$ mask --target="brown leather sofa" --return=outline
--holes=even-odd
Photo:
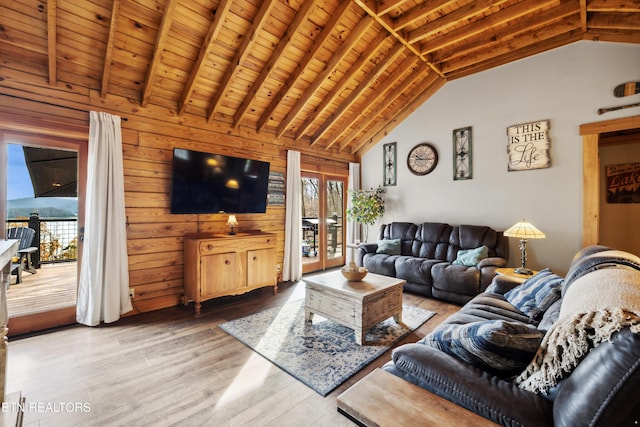
[[[513,377],[505,378],[429,344],[430,336],[448,328],[494,321],[519,322],[536,328],[546,334],[557,324],[563,325],[562,310],[568,288],[587,281],[596,276],[598,283],[603,283],[602,275],[615,275],[620,269],[629,270],[637,277],[640,270],[640,257],[601,246],[591,246],[580,251],[573,259],[569,271],[561,283],[561,297],[546,310],[539,319],[531,319],[505,299],[506,292],[518,285],[506,276],[497,276],[487,292],[477,296],[439,326],[432,333],[416,343],[403,345],[393,350],[392,359],[383,369],[501,425],[510,426],[585,426],[602,427],[639,425],[640,416],[640,333],[632,333],[630,327],[624,327],[581,357],[573,370],[565,374],[548,393],[536,393],[519,387]],[[636,299],[623,304],[638,306]],[[593,295],[594,299],[604,299],[599,295]],[[634,292],[630,298],[637,298]]]
[[[405,222],[394,222],[381,225],[377,243],[361,243],[356,252],[356,265],[367,268],[369,272],[406,280],[404,290],[460,304],[464,304],[486,289],[495,275],[496,268],[507,266],[509,251],[507,237],[487,226],[467,225],[452,226],[445,223],[426,222],[421,224]],[[480,259],[476,265],[462,265],[454,263],[460,251],[474,250],[483,246],[487,248],[486,258]],[[381,253],[379,244],[383,241],[399,240],[399,254]]]

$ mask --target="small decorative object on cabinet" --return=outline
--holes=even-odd
[[[227,225],[230,226],[230,235],[234,235],[236,234],[235,229],[236,226],[238,226],[238,222],[235,215],[229,215]]]
[[[428,143],[421,143],[411,149],[407,158],[407,166],[412,173],[416,175],[426,175],[433,171],[437,165],[438,161],[438,154],[436,148],[432,145]]]
[[[183,302],[186,306],[190,301],[195,301],[195,310],[196,316],[200,314],[202,302],[216,297],[242,294],[261,287],[273,286],[273,293],[277,293],[276,244],[276,234],[256,232],[240,232],[232,236],[225,234],[199,233],[187,234],[184,240],[184,254],[185,290]]]
[[[464,127],[466,128],[454,129],[453,134],[454,162],[454,180],[466,180],[472,178],[472,127]]]

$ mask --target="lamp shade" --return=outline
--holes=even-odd
[[[232,226],[237,226],[238,224],[237,220],[235,215],[229,215],[227,225]]]
[[[531,239],[540,239],[545,238],[545,234],[539,230],[530,223],[523,220],[515,224],[511,227],[504,231],[504,235],[508,237],[512,237],[526,240]]]

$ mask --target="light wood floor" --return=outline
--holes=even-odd
[[[193,317],[193,305],[186,307],[180,306],[125,318],[114,324],[93,328],[77,325],[35,336],[9,340],[7,393],[22,391],[27,401],[24,425],[31,426],[277,426],[354,426],[352,422],[337,412],[336,397],[375,368],[381,366],[391,358],[387,352],[325,398],[273,365],[221,330],[218,325],[226,321],[250,314],[304,296],[304,283],[281,283],[278,295],[273,296],[271,289],[260,289],[245,295],[221,298],[203,303],[201,317]],[[405,293],[403,302],[437,312],[435,316],[402,342],[415,342],[460,307]]]

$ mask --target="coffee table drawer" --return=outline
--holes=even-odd
[[[323,315],[339,322],[347,326],[356,324],[356,308],[353,301],[347,301],[333,296],[329,296],[313,290],[307,292],[305,304],[306,308],[320,315]]]

